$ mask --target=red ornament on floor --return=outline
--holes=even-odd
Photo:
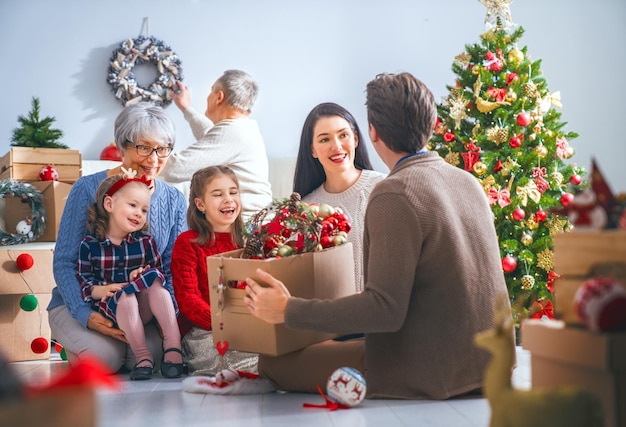
[[[50,165],[46,165],[40,170],[39,175],[39,179],[42,181],[58,181],[59,177],[58,173],[55,168]]]

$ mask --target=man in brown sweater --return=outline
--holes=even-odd
[[[285,323],[288,328],[317,330],[345,334],[365,332],[364,340],[322,343],[284,356],[261,358],[259,371],[285,390],[315,392],[317,384],[324,387],[328,377],[337,367],[350,366],[365,371],[368,398],[444,399],[481,389],[488,354],[473,344],[473,334],[491,328],[493,301],[507,293],[492,214],[482,188],[472,175],[447,163],[436,153],[425,150],[436,120],[436,104],[430,90],[410,73],[380,74],[367,85],[367,107],[370,138],[378,154],[390,170],[389,176],[378,184],[370,196],[365,216],[364,245],[365,287],[362,293],[335,300],[310,300],[292,297],[282,283],[266,273],[258,270],[258,277],[270,287],[262,287],[252,279],[248,279],[246,302],[251,313],[271,323]]]

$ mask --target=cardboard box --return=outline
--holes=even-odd
[[[50,353],[50,329],[48,321],[48,314],[46,309],[51,297],[51,290],[55,286],[52,274],[52,266],[53,250],[13,250],[0,248],[0,350],[8,362],[49,359]],[[17,268],[16,261],[17,257],[25,252],[33,256],[34,264],[29,270],[21,271]],[[26,311],[20,308],[20,302],[23,297],[30,294],[34,295],[38,302],[36,308],[31,311]],[[32,340],[42,337],[48,341],[48,350],[43,353],[34,353],[31,349]]]
[[[39,174],[42,168],[47,165],[53,166],[56,170],[59,176],[59,181],[69,183],[75,182],[81,175],[82,156],[78,150],[50,148],[12,147],[10,151],[0,159],[0,180],[10,178],[22,181],[35,181],[39,180]]]
[[[611,231],[576,232],[556,234],[554,244],[554,269],[561,277],[555,281],[555,316],[571,325],[578,325],[582,324],[580,320],[574,311],[574,301],[576,292],[580,285],[588,278],[599,276],[613,277],[626,285],[626,230],[615,230]]]
[[[215,340],[225,340],[229,342],[229,348],[244,351],[276,356],[300,349],[312,344],[336,337],[338,335],[318,332],[288,329],[284,324],[274,325],[265,322],[251,315],[242,301],[246,291],[230,287],[250,276],[258,281],[256,269],[260,268],[283,282],[293,296],[307,298],[334,299],[355,293],[352,243],[342,245],[319,252],[306,253],[278,259],[255,260],[239,258],[243,250],[238,250],[207,257],[211,305],[211,313]],[[220,268],[222,269],[222,282],[224,286],[224,308],[220,311],[217,286],[219,282]],[[223,327],[220,338],[217,331],[221,323]]]
[[[98,425],[98,412],[96,391],[90,386],[74,385],[56,389],[52,389],[44,393],[40,393],[33,397],[25,399],[17,399],[0,402],[0,427],[38,427],[44,425],[48,427],[94,427]]]
[[[582,387],[594,393],[602,401],[607,427],[626,427],[626,332],[612,333],[597,333],[581,328],[567,325],[561,321],[550,321],[528,320],[523,323],[521,331],[522,347],[531,352],[532,388],[561,386],[568,385]]]
[[[57,235],[60,221],[66,201],[72,186],[71,184],[54,181],[39,181],[30,183],[42,193],[44,201],[43,203],[46,214],[46,225],[44,233],[38,238],[33,241],[39,242],[53,242],[57,240]],[[18,222],[30,216],[31,212],[31,208],[30,203],[23,203],[19,197],[13,197],[11,198],[5,198],[5,231],[11,233],[15,233],[15,229]]]

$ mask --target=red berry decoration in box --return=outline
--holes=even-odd
[[[100,160],[122,161],[123,160],[121,155],[115,143],[113,142],[112,142],[102,150],[100,154]]]
[[[574,305],[575,311],[584,325],[590,329],[596,331],[613,331],[626,329],[626,286],[613,278],[603,277],[595,277],[585,281],[578,289],[575,296]]]
[[[55,168],[50,165],[43,166],[39,173],[39,179],[42,181],[58,181],[59,177],[58,173]]]
[[[284,257],[307,252],[312,252],[343,244],[347,241],[347,233],[351,230],[351,225],[342,211],[327,204],[312,205],[302,202],[298,193],[292,193],[291,197],[275,201],[270,205],[260,211],[245,224],[244,233],[247,239],[242,258],[261,259],[276,257]]]

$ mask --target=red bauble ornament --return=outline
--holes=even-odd
[[[518,208],[514,210],[512,214],[513,219],[517,221],[522,221],[525,217],[525,212],[522,208]]]
[[[18,256],[16,260],[16,264],[18,268],[22,271],[28,270],[29,269],[34,265],[34,261],[33,257],[29,254],[27,253],[23,253]]]
[[[522,113],[519,113],[516,119],[518,124],[519,125],[524,127],[529,125],[531,122],[531,117],[529,113],[525,112],[520,112]]]
[[[31,349],[33,353],[40,354],[44,353],[48,350],[49,344],[48,345],[48,340],[42,337],[39,337],[34,339],[31,343]]]
[[[517,265],[517,259],[510,255],[506,255],[502,260],[502,267],[504,271],[508,273],[512,272],[516,269]]]
[[[594,331],[613,331],[626,329],[626,287],[615,279],[606,277],[596,277],[587,280],[579,287],[575,295],[574,306],[576,313],[585,326]]]
[[[101,151],[100,156],[100,160],[122,161],[122,157],[115,143],[113,142],[112,142]]]
[[[578,174],[575,174],[570,177],[570,182],[575,185],[579,185],[582,181],[582,177]]]
[[[517,136],[512,136],[509,141],[509,145],[513,148],[517,148],[521,146],[521,139]]]
[[[546,221],[547,217],[547,213],[545,211],[541,210],[540,210],[535,213],[535,221],[538,222],[542,222]]]
[[[42,181],[58,181],[59,177],[58,173],[55,168],[54,169],[51,165],[47,165],[43,167],[42,168],[39,173],[39,179]]]
[[[563,193],[560,199],[561,204],[565,207],[570,206],[574,199],[574,195],[570,193]]]

